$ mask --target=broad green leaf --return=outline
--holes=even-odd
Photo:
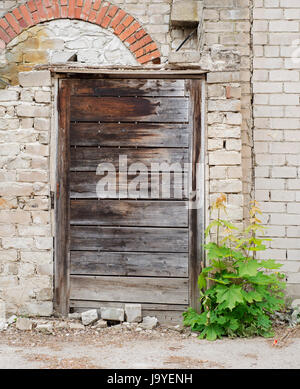
[[[205,338],[210,341],[215,341],[217,338],[217,333],[214,329],[213,326],[209,326],[204,329],[200,335],[201,340],[202,339]]]
[[[237,279],[241,278],[240,275],[231,273],[224,273],[226,274],[222,274],[222,277],[226,279]]]
[[[239,327],[239,323],[237,319],[231,318],[229,323],[229,327],[232,331],[236,331]]]
[[[239,260],[246,259],[243,253],[239,251],[232,250],[231,253],[231,255],[234,259]]]
[[[259,267],[259,265],[257,261],[255,260],[250,260],[246,262],[240,262],[238,265],[239,271],[239,275],[240,277],[249,276],[256,276],[257,272],[257,270]]]
[[[202,339],[205,338],[210,341],[214,341],[219,337],[221,337],[224,332],[221,328],[221,327],[215,324],[214,324],[207,326],[202,332],[199,337]]]
[[[226,267],[225,263],[221,260],[212,260],[211,262],[214,268],[217,269],[222,269],[220,270],[226,269]]]
[[[215,244],[205,247],[207,251],[207,257],[209,260],[226,258],[231,256],[231,251],[229,248],[222,246],[218,246]]]
[[[283,266],[282,264],[274,262],[276,261],[272,259],[268,259],[270,260],[263,260],[259,263],[261,267],[263,267],[267,269],[278,269]]]
[[[257,273],[256,276],[250,276],[246,278],[252,283],[259,285],[268,285],[274,283],[274,281],[270,275],[263,274],[261,271]]]
[[[201,273],[198,277],[198,287],[201,291],[201,289],[205,289],[207,284],[206,282],[206,278],[205,273]]]
[[[220,303],[225,303],[225,306],[231,310],[239,303],[243,303],[244,301],[241,291],[241,287],[233,284],[229,287],[220,287],[217,292],[217,302]]]
[[[253,291],[247,292],[243,290],[241,292],[245,300],[250,303],[254,303],[252,302],[255,301],[259,302],[263,300],[263,298],[261,294],[256,291]]]
[[[271,322],[269,318],[265,315],[259,315],[257,319],[257,324],[266,330],[270,328],[271,324]]]

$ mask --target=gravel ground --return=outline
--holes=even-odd
[[[242,339],[225,339],[212,342],[200,340],[186,330],[182,333],[163,327],[158,327],[153,330],[136,331],[136,326],[114,326],[102,329],[94,329],[88,326],[85,330],[55,329],[52,334],[39,333],[35,329],[28,331],[18,331],[13,323],[6,331],[0,332],[0,368],[27,369],[129,369],[175,369],[179,368],[196,369],[264,369],[300,369],[300,327],[293,328],[281,327],[277,328],[275,338],[269,339],[260,338]]]

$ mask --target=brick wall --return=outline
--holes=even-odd
[[[300,3],[296,0],[255,0],[253,12],[253,72],[254,114],[255,191],[255,196],[262,206],[263,211],[263,221],[270,226],[266,234],[272,238],[269,249],[262,255],[280,260],[284,265],[283,270],[288,273],[289,291],[292,297],[300,297],[300,230],[299,226],[300,214],[300,111],[299,107],[300,87],[300,61],[294,60],[295,56],[299,58],[300,36]]]
[[[11,87],[0,91],[0,232],[1,239],[0,260],[0,297],[6,302],[8,311],[29,314],[48,315],[52,313],[52,306],[53,290],[52,286],[53,264],[53,255],[52,250],[53,244],[50,207],[49,160],[49,144],[52,92],[50,75],[47,71],[36,75],[31,82],[28,78],[19,86]]]
[[[247,211],[250,199],[252,187],[252,138],[251,129],[252,125],[250,80],[251,76],[251,39],[250,30],[251,0],[236,1],[232,0],[204,0],[204,51],[210,50],[210,59],[215,57],[215,66],[209,67],[211,72],[208,76],[208,98],[217,101],[208,103],[208,150],[214,149],[213,156],[209,158],[210,204],[221,191],[228,194],[229,201],[233,206],[231,215],[235,221],[242,223],[248,215]],[[220,46],[228,52],[223,53],[223,64],[220,68],[220,57],[213,52]],[[214,156],[218,156],[216,164]]]

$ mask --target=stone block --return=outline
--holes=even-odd
[[[120,308],[106,307],[102,307],[100,308],[101,314],[101,318],[104,320],[118,321],[123,322],[124,320],[124,309]]]
[[[34,126],[35,130],[42,131],[48,131],[50,128],[50,119],[44,118],[35,118],[34,121]]]
[[[78,52],[74,51],[67,51],[69,52],[63,51],[53,51],[52,55],[51,53],[50,63],[55,63],[53,64],[60,63],[65,63],[72,60],[72,59],[76,54]]]
[[[24,304],[22,308],[22,312],[31,316],[51,316],[53,312],[53,302],[51,301],[46,301],[42,302],[29,302]]]
[[[4,319],[5,321],[6,317],[6,305],[4,301],[0,301],[0,319]]]
[[[16,112],[17,110],[17,115],[21,117],[50,117],[51,115],[50,107],[48,106],[41,106],[30,104],[25,104],[25,103],[18,106],[17,107]]]
[[[300,299],[297,299],[293,300],[293,301],[291,305],[293,308],[299,307],[300,309]]]
[[[50,103],[51,101],[51,93],[48,91],[36,91],[35,94],[35,101],[39,103]]]
[[[168,59],[169,64],[180,63],[198,63],[200,60],[200,52],[196,51],[189,51],[183,52],[179,51],[177,52],[170,52]]]
[[[105,328],[107,327],[107,323],[106,321],[101,319],[102,320],[99,320],[95,323],[94,328]]]
[[[131,323],[133,322],[137,323],[141,321],[142,319],[142,309],[141,304],[125,304],[125,313],[127,322]]]
[[[152,317],[149,316],[145,317],[144,317],[142,322],[139,326],[143,329],[148,330],[150,330],[156,327],[158,323],[158,319],[156,317]]]
[[[36,326],[36,330],[39,332],[41,332],[47,334],[52,334],[53,332],[53,324],[51,323],[47,323],[45,324],[39,324]]]
[[[27,318],[21,318],[23,317],[16,319],[16,328],[20,330],[25,331],[32,330],[32,322],[31,320]]]
[[[19,75],[19,82],[21,86],[26,87],[50,86],[51,86],[51,75],[50,71],[44,70],[46,71],[36,71],[20,72]]]
[[[85,326],[89,325],[97,321],[98,319],[98,314],[96,309],[91,309],[93,310],[87,310],[89,311],[82,312],[81,316],[82,322]]]
[[[8,325],[10,325],[16,322],[17,318],[17,316],[15,315],[13,315],[9,317],[7,321]]]
[[[9,90],[0,90],[0,101],[6,102],[11,101],[17,101],[19,96],[19,93],[17,91]]]
[[[203,6],[203,2],[196,0],[175,0],[172,5],[171,14],[170,20],[172,25],[179,26],[187,26],[191,27],[193,26],[197,26],[199,22],[202,18]]]
[[[7,329],[8,325],[6,321],[4,319],[0,319],[0,332]]]

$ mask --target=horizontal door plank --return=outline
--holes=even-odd
[[[189,111],[188,106],[189,102],[187,98],[169,98],[165,97],[159,98],[150,98],[142,97],[138,98],[132,97],[97,97],[71,96],[71,121],[88,121],[127,122],[131,121],[156,122],[168,122],[173,123],[188,122],[188,115]]]
[[[87,79],[82,82],[82,80],[72,80],[72,95],[82,96],[86,95],[99,97],[104,96],[177,96],[175,97],[185,96],[185,81],[172,79],[167,80],[161,79]]]
[[[71,251],[71,274],[76,275],[108,275],[112,276],[116,275],[120,276],[171,277],[188,277],[188,253],[150,253],[131,253],[87,251]]]
[[[130,165],[137,163],[142,163],[149,171],[152,163],[161,164],[168,164],[162,170],[170,169],[169,165],[176,163],[182,172],[185,168],[184,164],[189,162],[189,154],[188,149],[168,149],[164,148],[148,149],[113,148],[81,147],[71,147],[71,170],[76,171],[95,171],[100,163],[112,164],[114,168],[107,167],[106,169],[118,171],[120,170],[119,162],[121,158],[127,157],[127,168],[123,162],[122,163],[123,171],[130,168]]]
[[[188,171],[183,174],[177,173],[161,173],[158,175],[154,175],[151,181],[151,173],[147,174],[145,173],[130,175],[127,176],[127,182],[119,178],[119,173],[116,173],[116,194],[110,193],[110,196],[107,195],[107,189],[105,189],[105,193],[97,192],[97,185],[99,181],[103,176],[101,175],[97,175],[96,172],[70,172],[70,198],[72,199],[107,198],[118,199],[120,194],[123,199],[131,198],[136,199],[148,199],[152,198],[159,199],[187,199],[188,187]],[[134,191],[128,190],[128,187],[138,175],[140,182],[148,186],[148,191],[138,190],[138,194]],[[165,189],[162,190],[163,183]],[[170,185],[166,184],[170,181]]]
[[[114,251],[155,252],[183,253],[188,252],[188,230],[176,228],[156,228],[110,227],[88,226],[70,226],[70,249],[77,251],[91,250]]]
[[[97,146],[124,147],[128,146],[159,147],[188,147],[189,143],[189,139],[190,127],[186,124],[138,123],[92,123],[71,123],[70,134],[70,144],[73,146]]]
[[[184,278],[164,278],[130,277],[116,277],[94,276],[70,276],[70,299],[76,299],[110,301],[142,302],[168,304],[184,304],[188,303],[188,279]]]
[[[70,213],[70,223],[76,225],[123,226],[165,227],[188,227],[188,210],[186,202],[182,201],[148,201],[104,200],[71,200]]]

